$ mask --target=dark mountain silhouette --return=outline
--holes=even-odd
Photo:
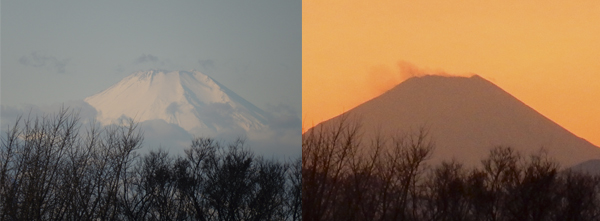
[[[528,106],[489,81],[476,75],[471,77],[453,77],[431,76],[416,77],[409,79],[383,94],[344,113],[352,121],[359,120],[364,131],[363,139],[373,139],[376,134],[389,135],[414,132],[422,128],[427,129],[432,140],[436,146],[430,162],[435,163],[445,160],[455,159],[468,165],[475,165],[488,155],[490,149],[496,146],[509,146],[524,154],[535,153],[543,148],[551,158],[559,161],[562,166],[568,167],[592,159],[600,159],[600,148],[573,134]],[[341,115],[322,123],[324,127],[338,121]]]
[[[571,170],[579,172],[588,173],[594,175],[600,175],[600,159],[592,159],[594,160],[589,160],[576,165],[570,168]]]

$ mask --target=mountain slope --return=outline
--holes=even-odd
[[[589,160],[581,163],[569,168],[569,169],[577,172],[581,172],[590,174],[600,176],[600,159],[595,159],[593,160]]]
[[[422,76],[409,79],[380,96],[368,101],[345,113],[352,118],[359,119],[365,132],[364,137],[368,139],[374,137],[376,132],[390,135],[400,132],[410,132],[422,128],[427,129],[436,146],[431,162],[454,159],[470,165],[476,165],[488,154],[490,149],[496,146],[510,146],[527,155],[544,148],[552,158],[556,159],[564,166],[570,166],[587,160],[600,158],[600,149],[583,139],[579,138],[526,105],[514,97],[490,82],[478,76],[468,78],[463,77]],[[339,116],[323,123],[327,125],[338,120]]]
[[[169,72],[161,70],[152,70],[133,73],[116,84],[101,92],[85,99],[85,101],[98,110],[98,120],[104,125],[113,123],[123,117],[128,117],[140,122],[148,120],[162,119],[169,123],[176,124],[190,132],[208,131],[217,132],[239,128],[247,130],[266,127],[266,115],[263,111],[230,90],[210,77],[197,71],[175,71]]]

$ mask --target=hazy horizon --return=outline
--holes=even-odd
[[[271,105],[283,104],[292,107],[300,116],[301,98],[301,2],[272,2],[266,1],[240,2],[173,2],[119,1],[85,2],[66,0],[58,2],[44,2],[2,1],[2,23],[1,50],[2,104],[14,105],[23,103],[41,105],[82,99],[97,93],[136,71],[152,69],[181,70],[197,70],[216,79],[261,108]]]
[[[306,127],[338,115],[377,96],[406,79],[415,68],[430,73],[446,73],[451,75],[468,76],[475,74],[489,80],[544,115],[575,134],[600,146],[600,135],[597,131],[600,124],[600,106],[597,101],[600,96],[600,63],[596,62],[600,54],[600,16],[600,3],[596,1],[565,2],[561,1],[542,2],[538,1],[522,2],[449,2],[433,0],[413,2],[387,1],[346,3],[305,0],[303,4],[303,48],[302,119]]]
[[[256,1],[215,2],[205,1],[182,2],[114,1],[88,2],[62,0],[57,2],[35,1],[2,1],[1,14],[1,84],[0,103],[2,107],[2,127],[12,123],[17,115],[29,112],[40,114],[54,113],[63,105],[80,110],[85,121],[98,117],[98,111],[82,100],[111,87],[137,71],[155,70],[184,71],[196,70],[214,79],[224,86],[271,116],[268,131],[252,132],[237,129],[236,133],[210,134],[187,133],[178,126],[164,122],[140,122],[151,136],[146,140],[149,147],[188,146],[192,136],[245,137],[266,154],[300,154],[301,82],[301,5],[300,1],[275,2],[262,0]],[[292,119],[290,125],[277,124],[277,120]]]

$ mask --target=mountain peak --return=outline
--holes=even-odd
[[[95,95],[89,97],[84,100],[99,111],[98,120],[103,124],[110,124],[125,116],[140,122],[148,120],[162,119],[169,123],[176,124],[190,132],[217,132],[230,129],[241,128],[245,130],[264,127],[266,117],[264,112],[212,78],[198,71],[169,71],[157,69],[135,72],[109,88]]]
[[[496,146],[510,146],[526,155],[543,148],[548,150],[549,154],[565,166],[569,166],[590,159],[600,159],[600,149],[588,142],[578,137],[542,115],[499,87],[479,76],[476,75],[469,77],[425,76],[410,78],[387,92],[344,113],[350,116],[360,116],[361,127],[366,129],[364,138],[371,139],[377,134],[369,134],[376,130],[392,136],[398,132],[409,132],[421,128],[427,129],[437,145],[433,158],[434,161],[449,160],[454,158],[470,165],[475,165],[488,154],[489,150]],[[337,117],[329,121],[335,122]]]

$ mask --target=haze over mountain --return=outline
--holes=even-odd
[[[133,119],[139,122],[151,120],[163,120],[169,123],[177,125],[189,132],[195,134],[213,134],[242,129],[246,131],[265,128],[267,117],[265,112],[210,77],[197,71],[180,71],[149,70],[134,73],[102,92],[86,98],[85,101],[98,110],[98,120],[104,125],[114,123],[124,117]]]
[[[141,152],[162,148],[174,153],[182,154],[194,137],[209,137],[223,141],[233,141],[239,138],[245,140],[247,145],[254,153],[268,157],[286,157],[301,155],[301,121],[297,112],[290,106],[280,103],[276,105],[267,104],[264,110],[252,104],[212,78],[197,71],[176,71],[150,70],[136,72],[103,91],[82,100],[76,100],[46,105],[25,104],[21,105],[1,105],[0,118],[1,123],[0,132],[12,126],[19,117],[28,118],[51,116],[56,113],[63,107],[72,109],[79,113],[84,131],[89,123],[96,121],[97,126],[109,126],[113,124],[121,124],[123,120],[132,119],[139,124],[139,128],[144,134],[144,144]]]
[[[400,133],[412,133],[422,128],[426,128],[436,147],[430,162],[435,163],[444,160],[455,159],[468,165],[477,165],[488,154],[490,149],[496,146],[510,146],[525,155],[537,152],[542,148],[547,151],[550,157],[559,161],[564,168],[592,159],[600,159],[600,149],[582,138],[576,136],[528,106],[492,83],[478,76],[468,77],[455,77],[427,76],[410,78],[385,93],[350,110],[343,114],[349,117],[351,121],[360,121],[364,132],[363,137],[365,142],[374,137],[379,132],[384,135],[394,135]],[[341,115],[322,123],[324,127],[340,120]]]

